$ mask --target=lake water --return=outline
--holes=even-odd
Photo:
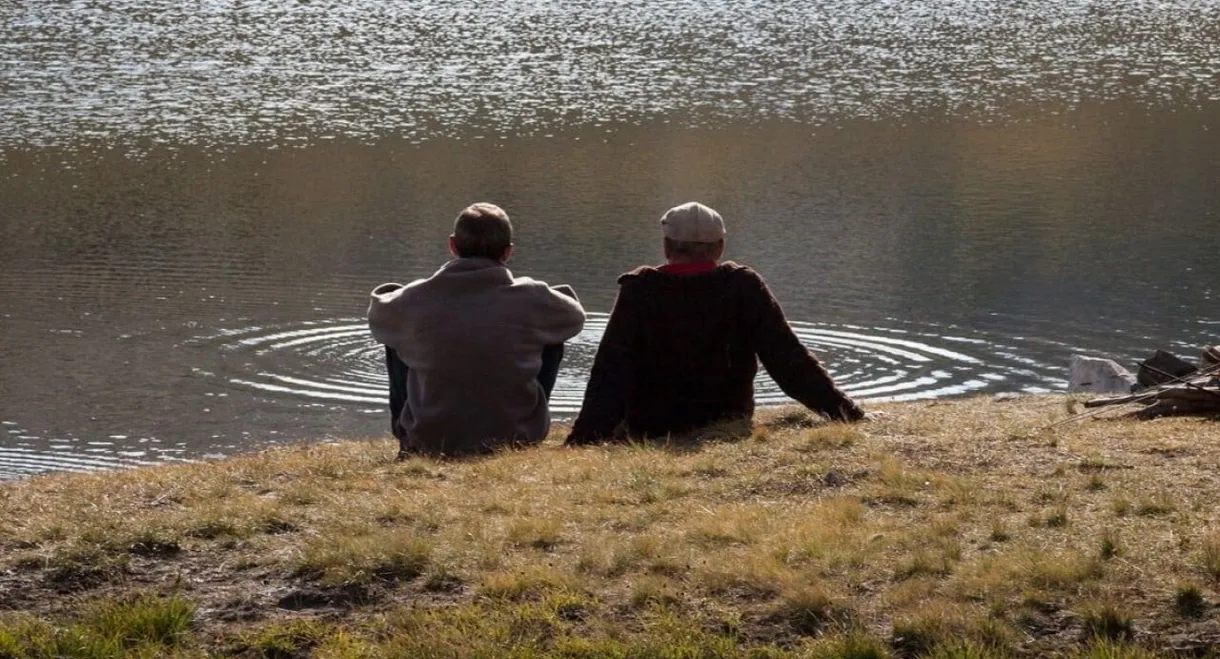
[[[367,292],[377,283],[426,276],[442,263],[453,216],[468,203],[484,199],[505,206],[517,226],[514,272],[575,285],[591,314],[588,329],[570,347],[553,406],[558,419],[573,415],[620,271],[660,260],[657,218],[667,207],[695,198],[719,209],[729,224],[728,254],[766,276],[799,332],[849,391],[863,399],[901,399],[1062,389],[1073,352],[1113,357],[1129,365],[1160,347],[1188,354],[1220,339],[1220,1],[661,1],[376,2],[371,0],[14,3],[0,4],[0,479],[56,469],[89,469],[212,456],[274,443],[387,434],[381,354],[362,324]],[[765,379],[759,389],[764,403],[785,400]]]

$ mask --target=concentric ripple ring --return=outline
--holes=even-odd
[[[866,327],[795,322],[791,323],[799,339],[825,362],[838,384],[854,397],[866,400],[912,400],[978,393],[993,390],[1046,391],[1063,387],[1062,375],[1052,366],[1022,357],[1020,347],[982,335],[948,335],[935,326]],[[381,406],[385,403],[387,390],[383,348],[372,339],[362,318],[346,318],[329,321],[309,321],[291,325],[230,329],[199,339],[234,357],[232,371],[214,374],[234,386],[283,398],[286,402],[311,400]],[[607,314],[592,313],[583,331],[566,345],[565,358],[550,404],[556,418],[569,418],[579,410],[589,369],[607,322]],[[790,402],[778,386],[761,369],[755,388],[759,404],[770,405]]]

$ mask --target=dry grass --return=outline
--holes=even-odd
[[[462,461],[394,463],[388,441],[303,445],[219,461],[89,475],[55,474],[0,486],[0,657],[150,655],[154,656],[599,656],[1004,657],[1149,657],[1205,649],[1220,641],[1220,618],[1212,606],[1220,588],[1220,523],[1213,505],[1220,496],[1220,426],[1207,420],[1090,421],[1042,429],[1065,414],[1062,397],[983,399],[881,406],[889,416],[858,427],[819,423],[800,413],[768,411],[753,429],[719,430],[702,445],[640,445],[575,449],[555,447],[560,431],[542,448]],[[173,633],[147,632],[159,614]],[[104,610],[123,612],[102,623]]]

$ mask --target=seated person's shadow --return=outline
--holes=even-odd
[[[699,452],[709,445],[724,443],[734,443],[750,439],[754,430],[752,421],[747,418],[733,420],[725,420],[684,432],[673,433],[662,436],[631,436],[622,425],[616,433],[623,437],[623,441],[629,445],[659,448],[668,452],[684,454]]]
[[[793,410],[778,415],[773,418],[767,420],[762,424],[766,429],[774,431],[793,429],[806,429],[831,423],[826,419],[809,413],[803,410]]]
[[[624,424],[620,424],[615,434],[619,441],[629,445],[659,448],[672,453],[695,453],[712,444],[735,443],[750,439],[758,429],[772,432],[796,429],[807,429],[826,425],[833,422],[804,410],[793,410],[772,416],[755,426],[753,421],[747,418],[721,421],[685,432],[661,436],[650,436],[636,437],[627,432]]]

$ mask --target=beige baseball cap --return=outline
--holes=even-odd
[[[713,243],[723,240],[726,234],[725,226],[721,215],[713,209],[697,202],[688,202],[668,210],[660,220],[664,236],[672,240],[684,242]]]

